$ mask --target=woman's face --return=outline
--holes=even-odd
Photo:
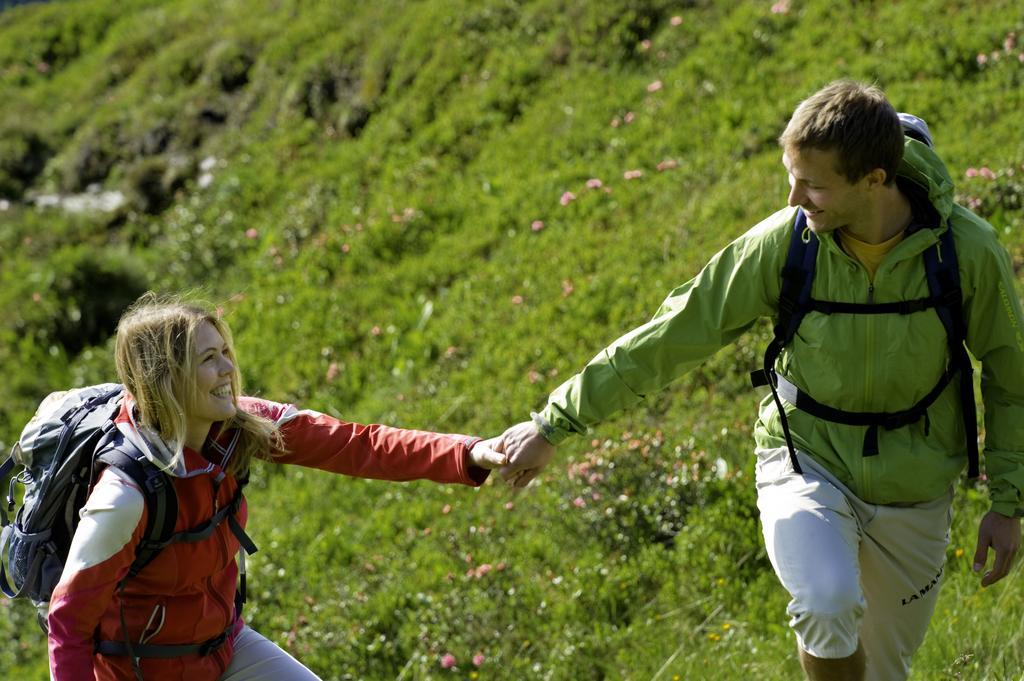
[[[235,414],[236,409],[233,397],[231,380],[235,369],[228,345],[215,326],[208,321],[203,321],[196,330],[195,337],[195,379],[196,399],[188,419],[188,436],[185,442],[194,448],[196,443],[201,447],[213,423],[226,420]]]

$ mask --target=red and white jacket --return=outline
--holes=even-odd
[[[239,544],[226,521],[207,539],[196,544],[176,543],[166,548],[118,593],[117,585],[128,571],[146,527],[147,513],[142,492],[121,472],[109,467],[102,473],[81,512],[81,519],[61,578],[51,598],[48,618],[51,677],[56,681],[135,679],[128,657],[93,654],[96,640],[124,641],[119,615],[122,602],[130,641],[154,645],[198,644],[222,634],[233,621]],[[471,466],[468,451],[479,438],[343,422],[326,415],[260,399],[242,397],[238,408],[269,418],[279,426],[287,452],[273,458],[274,462],[300,465],[357,477],[402,481],[426,478],[435,482],[481,485],[490,471]],[[216,509],[231,502],[238,487],[235,478],[222,470],[227,461],[214,462],[186,447],[183,464],[171,472],[179,507],[175,533],[191,529],[212,517]],[[244,624],[238,619],[226,643],[207,657],[195,655],[168,659],[142,658],[141,669],[145,679],[213,681],[221,676],[232,658],[233,640]],[[131,402],[127,399],[116,421],[120,430],[150,458],[162,459],[140,435],[132,417]],[[244,499],[236,517],[244,528],[248,516]]]

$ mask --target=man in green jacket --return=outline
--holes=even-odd
[[[510,462],[502,475],[515,486],[526,486],[552,459],[556,445],[662,388],[737,338],[761,317],[777,317],[783,270],[797,213],[802,210],[808,231],[819,238],[812,294],[816,300],[874,304],[929,298],[923,253],[938,248],[944,230],[952,230],[958,262],[967,348],[982,364],[981,385],[985,408],[985,461],[993,505],[980,524],[973,568],[982,572],[992,549],[995,561],[980,580],[985,587],[1007,575],[1020,541],[1019,519],[1024,513],[1024,327],[1009,258],[990,224],[954,202],[952,180],[929,144],[904,136],[899,116],[878,88],[839,80],[800,103],[780,140],[790,184],[789,207],[772,215],[717,253],[696,277],[672,292],[651,320],[613,342],[552,394],[542,412],[506,431],[502,438]],[[911,657],[922,642],[937,599],[948,538],[953,485],[967,462],[968,438],[956,379],[941,385],[952,359],[945,329],[933,307],[908,314],[807,314],[773,366],[780,381],[834,410],[853,413],[894,413],[928,402],[920,419],[894,428],[877,428],[839,423],[769,396],[763,399],[755,429],[758,500],[767,551],[780,581],[793,597],[787,611],[798,642],[801,665],[810,680],[898,681],[907,678]],[[928,142],[924,121],[915,120]]]

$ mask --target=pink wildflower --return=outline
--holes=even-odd
[[[576,508],[581,508],[585,506],[586,504],[585,500],[581,497],[577,497],[573,502],[574,506],[578,507]]]
[[[677,15],[671,17],[670,22],[671,26],[678,26],[682,24],[683,20],[681,16]]]
[[[442,509],[441,511],[443,515],[447,515],[451,512],[452,508],[450,504],[445,504]]]
[[[485,563],[478,566],[476,570],[476,577],[479,578],[486,575],[493,569],[492,565],[488,563]]]
[[[346,254],[350,252],[351,248],[349,244],[347,243],[343,243],[341,247],[341,251]]]
[[[574,291],[574,286],[571,280],[566,279],[561,282],[562,297],[567,297],[571,295]]]
[[[779,0],[771,6],[771,12],[775,14],[786,14],[790,11],[790,7],[789,0]]]
[[[453,668],[456,664],[456,659],[454,655],[450,653],[447,653],[442,656],[441,661],[440,661],[442,668],[447,669]]]
[[[623,119],[624,123],[628,124],[632,123],[635,118],[634,112],[630,111],[624,115]]]
[[[662,80],[656,80],[652,82],[647,86],[647,92],[652,93],[656,92],[662,89],[663,85]]]
[[[371,329],[371,334],[374,336],[380,336],[382,332],[381,328],[377,325],[374,325]]]
[[[565,191],[562,195],[559,202],[563,206],[567,205],[576,199],[575,193],[569,191]]]
[[[250,228],[245,231],[245,236],[250,239],[254,239],[258,237],[259,233],[255,228]]]
[[[340,372],[339,366],[337,362],[331,362],[328,368],[325,376],[325,380],[329,383],[333,382],[337,377]]]
[[[40,293],[39,292],[35,292],[32,294],[32,298],[33,302],[37,303],[41,302],[42,298]]]
[[[520,295],[516,295],[511,298],[513,304],[517,305],[521,305],[524,301],[523,297]]]
[[[1023,52],[1018,55],[1018,60],[1022,63],[1024,63],[1024,52]]]
[[[645,39],[639,44],[640,48],[642,51],[646,51],[650,49],[651,45],[651,41],[649,39]]]
[[[980,176],[986,179],[992,180],[996,179],[996,174],[988,167],[986,166],[979,169],[978,172]]]
[[[988,56],[983,53],[979,53],[976,58],[977,64],[981,66],[985,65],[988,60]]]
[[[643,171],[638,169],[633,169],[625,172],[623,176],[625,180],[631,180],[641,178],[643,175]]]
[[[505,509],[510,511],[514,509],[514,503],[510,501],[506,503],[504,507]]]
[[[534,220],[531,224],[531,228],[533,232],[538,232],[544,229],[545,223],[541,220]]]
[[[482,666],[485,661],[484,654],[479,654],[474,655],[472,659],[473,664],[478,667]]]
[[[678,167],[678,162],[673,159],[666,159],[657,164],[657,171],[663,171],[676,168]]]
[[[968,167],[964,175],[968,178],[972,178],[975,177],[979,174],[977,169],[973,167]]]
[[[617,116],[612,118],[609,124],[609,125],[614,128],[618,128],[621,124],[622,123],[619,117],[617,117]]]
[[[527,379],[530,384],[536,384],[541,378],[541,374],[536,371],[531,369],[528,373]]]

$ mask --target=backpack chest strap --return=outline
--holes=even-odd
[[[950,366],[935,386],[920,400],[910,408],[896,412],[856,412],[839,409],[819,402],[783,376],[775,374],[776,388],[779,397],[797,408],[818,418],[843,425],[867,427],[863,448],[863,456],[874,456],[878,454],[878,427],[891,430],[910,425],[924,419],[927,433],[929,426],[927,410],[937,399],[958,373],[957,368]]]
[[[221,508],[208,520],[188,530],[172,534],[164,540],[156,541],[143,540],[139,545],[148,550],[158,551],[174,543],[197,543],[208,539],[223,522],[227,521],[231,531],[246,552],[251,555],[257,551],[257,547],[238,521],[236,515],[242,500],[242,484],[239,487],[230,503]]]

